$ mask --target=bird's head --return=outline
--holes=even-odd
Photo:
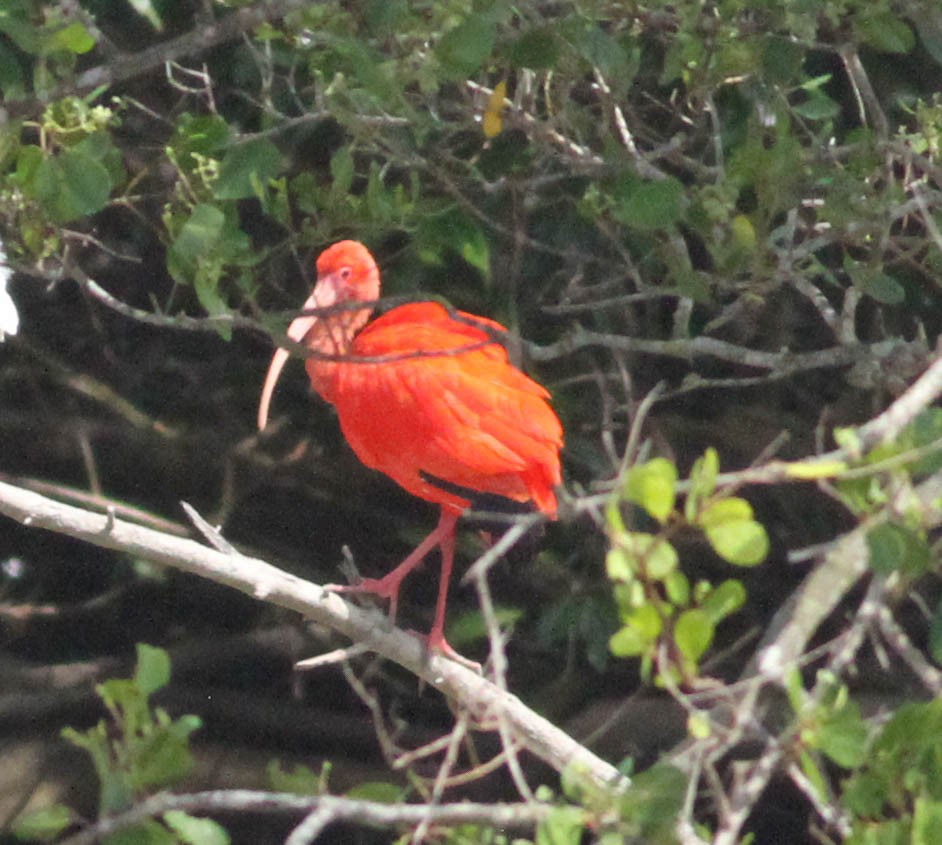
[[[347,240],[336,243],[321,253],[317,260],[317,282],[302,311],[319,313],[305,313],[293,320],[286,330],[287,338],[329,355],[345,354],[357,331],[367,322],[374,302],[379,298],[380,278],[377,266],[368,249],[359,242]],[[272,393],[289,354],[285,348],[278,348],[274,354],[263,386],[258,415],[259,429],[265,428]],[[368,307],[351,307],[356,303],[364,303]]]

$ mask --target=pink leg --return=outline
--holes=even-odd
[[[422,563],[425,557],[437,546],[442,549],[444,574],[444,559],[446,555],[446,545],[450,550],[448,565],[448,572],[450,577],[454,548],[454,536],[457,515],[443,509],[437,526],[409,556],[391,572],[381,578],[366,578],[353,585],[326,585],[327,589],[337,592],[373,594],[390,600],[389,615],[391,620],[395,621],[400,586],[405,577]],[[443,576],[444,593],[447,598],[447,583]],[[442,592],[440,588],[439,603],[442,604]],[[438,619],[439,611],[437,607],[436,614],[436,625]],[[441,609],[442,619],[444,614],[444,605]]]

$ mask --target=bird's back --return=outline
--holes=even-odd
[[[517,503],[531,503],[543,512],[556,513],[554,487],[560,483],[561,424],[548,403],[548,392],[510,363],[505,348],[495,339],[505,330],[498,323],[459,312],[453,314],[437,303],[417,303],[397,307],[366,326],[354,340],[350,361],[336,369],[330,391],[346,438],[363,463],[385,473],[414,495],[462,511],[478,495],[505,498]]]

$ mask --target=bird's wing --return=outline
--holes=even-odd
[[[560,423],[546,401],[547,391],[511,365],[504,350],[483,327],[453,320],[441,306],[424,303],[401,307],[365,329],[354,342],[353,356],[369,358],[370,362],[346,366],[336,404],[345,435],[363,462],[386,473],[412,492],[433,500],[427,478],[432,477],[453,485],[522,501],[540,497],[541,491],[559,483],[558,452],[563,439]],[[498,323],[484,322],[489,329],[502,330]],[[387,318],[403,310],[394,321]]]

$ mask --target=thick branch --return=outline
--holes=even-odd
[[[463,666],[438,654],[429,654],[418,639],[396,629],[389,629],[383,616],[359,609],[316,584],[300,579],[261,560],[234,554],[225,554],[198,543],[114,518],[113,512],[105,515],[70,506],[5,483],[0,483],[0,512],[26,525],[51,530],[107,548],[144,558],[224,584],[256,598],[295,611],[358,642],[362,642],[381,655],[402,665],[482,720],[501,714],[522,746],[560,772],[565,769],[582,774],[597,785],[622,787],[627,783],[614,767],[597,757],[558,728],[526,707],[521,701]]]

